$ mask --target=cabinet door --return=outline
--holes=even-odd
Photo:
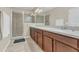
[[[42,49],[42,33],[38,33],[38,44]]]
[[[58,41],[55,41],[55,51],[58,52],[77,52],[77,50],[69,46]]]
[[[37,34],[38,34],[36,31],[33,35],[35,34],[35,38],[34,39],[37,44],[38,41]]]
[[[35,32],[33,28],[32,30],[31,33],[32,31],[31,35],[33,40],[35,39],[35,34],[34,36]]]
[[[33,40],[33,28],[30,28],[30,35]]]
[[[32,39],[32,28],[30,26],[30,35]]]
[[[43,47],[44,51],[48,52],[52,52],[53,50],[53,46],[52,41],[53,43],[52,39],[46,36],[44,36],[43,39]]]

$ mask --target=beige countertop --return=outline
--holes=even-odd
[[[63,29],[65,30],[61,29],[55,28],[47,26],[32,26],[32,25],[30,26],[36,28],[41,29],[47,31],[56,33],[60,34],[71,37],[79,39],[79,31],[75,31],[69,30],[65,29],[67,30]]]

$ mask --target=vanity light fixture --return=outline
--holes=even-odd
[[[37,12],[41,9],[37,8],[35,11],[35,13],[39,13]]]
[[[41,8],[38,13],[44,12],[43,11]]]
[[[37,8],[35,11],[35,13],[39,14],[40,13],[44,11],[40,8]]]
[[[44,11],[40,8],[38,8],[30,15],[33,16],[34,16]]]

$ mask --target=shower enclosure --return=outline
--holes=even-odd
[[[22,13],[14,12],[12,12],[12,36],[15,37],[22,36],[23,34],[23,18]]]

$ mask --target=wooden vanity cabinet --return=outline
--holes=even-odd
[[[79,39],[78,39],[71,37],[63,35],[56,33],[51,32],[39,29],[33,28],[31,26],[30,30],[30,34],[32,38],[43,50],[43,51],[48,52],[78,52],[79,50]]]

